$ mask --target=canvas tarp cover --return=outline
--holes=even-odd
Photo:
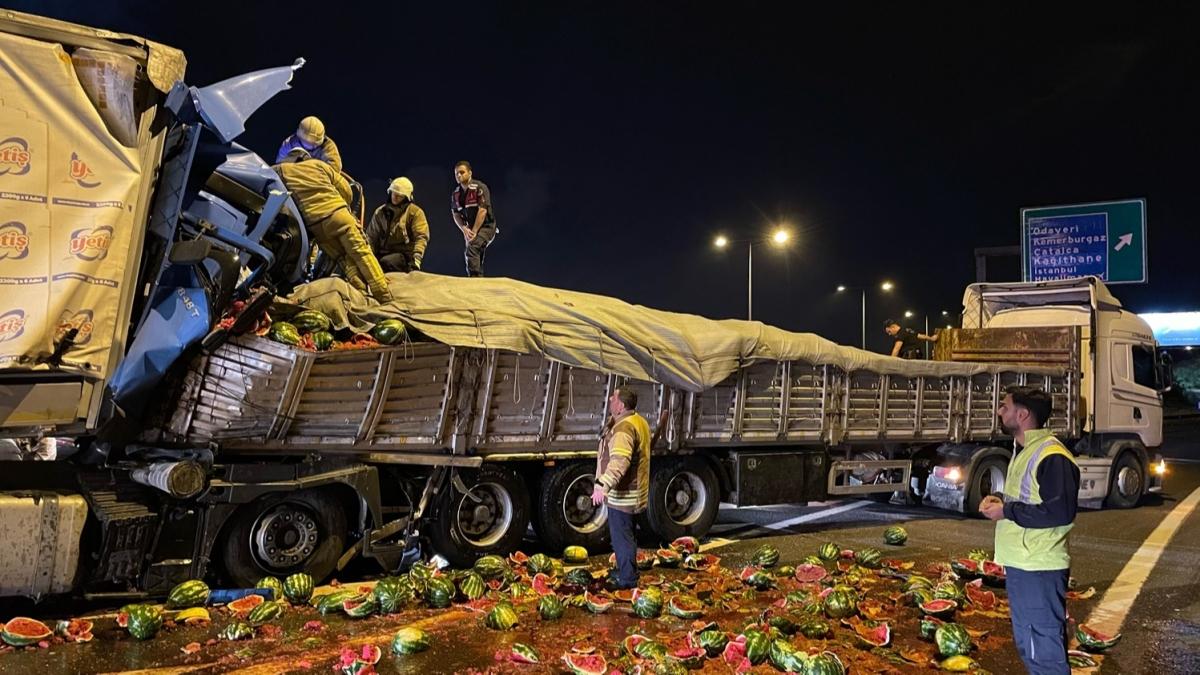
[[[568,365],[615,373],[639,380],[649,380],[692,391],[701,391],[722,382],[741,365],[758,360],[799,360],[814,364],[831,364],[848,371],[861,370],[900,375],[968,375],[1002,369],[995,365],[901,360],[834,343],[815,334],[788,332],[759,322],[709,319],[693,315],[656,310],[604,296],[543,287],[505,278],[462,278],[417,272],[388,274],[394,301],[378,305],[338,278],[323,279],[297,288],[278,308],[284,313],[299,306],[320,310],[332,319],[336,327],[364,331],[382,319],[397,318],[436,341],[459,347],[503,349],[521,353],[537,353]]]

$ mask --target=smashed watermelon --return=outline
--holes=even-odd
[[[605,659],[602,655],[594,654],[587,654],[567,653],[561,657],[568,670],[576,675],[604,675],[607,671],[607,663]]]

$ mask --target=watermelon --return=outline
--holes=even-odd
[[[516,663],[525,664],[535,664],[540,662],[540,656],[534,648],[523,643],[514,643],[511,647],[509,656],[509,660]]]
[[[965,655],[969,653],[972,647],[972,643],[970,635],[962,625],[955,623],[946,623],[936,628],[934,635],[934,640],[941,655],[946,656]]]
[[[504,631],[510,630],[516,626],[519,622],[517,613],[511,604],[504,602],[500,602],[494,607],[484,616],[484,624],[490,629]]]
[[[288,601],[294,604],[303,604],[309,601],[312,595],[315,584],[313,577],[305,573],[297,573],[289,576],[283,581],[284,594]]]
[[[823,608],[826,615],[834,619],[841,619],[857,614],[857,600],[853,589],[843,586],[836,587],[824,597]]]
[[[854,555],[854,560],[860,565],[872,569],[876,569],[880,567],[882,558],[882,554],[876,548],[868,548],[857,551]]]
[[[826,578],[828,574],[824,567],[818,565],[806,564],[801,564],[796,570],[794,575],[797,580],[803,583],[814,583],[819,582]]]
[[[663,567],[672,568],[676,567],[682,562],[682,556],[678,551],[671,549],[658,549],[655,554],[658,564]]]
[[[607,671],[608,666],[604,656],[597,654],[587,654],[567,653],[561,657],[568,670],[576,675],[604,675]]]
[[[523,552],[518,550],[508,555],[509,562],[514,565],[523,565],[528,562],[529,556]]]
[[[343,601],[342,606],[343,611],[349,618],[362,618],[373,615],[378,611],[378,604],[373,595],[363,595],[358,598],[350,599]]]
[[[991,560],[991,555],[984,549],[977,548],[971,550],[968,554],[968,558],[975,561],[980,562]]]
[[[803,671],[804,675],[845,675],[847,671],[838,656],[832,652],[826,651],[816,655],[810,656]]]
[[[299,344],[301,340],[300,334],[294,325],[290,323],[280,321],[272,324],[268,331],[267,337],[272,340],[280,343],[295,346]]]
[[[699,553],[700,543],[697,538],[690,536],[682,536],[674,540],[670,543],[669,547],[681,553]]]
[[[892,526],[885,529],[883,536],[884,542],[889,545],[897,546],[905,544],[908,538],[908,533],[903,527],[897,526]]]
[[[841,550],[838,544],[831,542],[827,542],[821,546],[817,554],[820,559],[824,561],[831,561],[837,559]]]
[[[90,642],[93,638],[92,630],[95,622],[84,619],[72,619],[68,620],[60,620],[56,624],[54,633],[68,642]]]
[[[785,565],[779,567],[774,570],[774,575],[778,578],[783,578],[795,576],[796,568],[790,565]]]
[[[256,627],[278,618],[283,614],[284,606],[282,601],[268,601],[259,605],[248,613],[246,620],[249,624]]]
[[[771,639],[767,634],[761,631],[752,629],[748,629],[743,634],[745,637],[746,657],[754,666],[762,663],[768,658]]]
[[[586,587],[590,585],[593,580],[593,578],[589,570],[585,568],[575,568],[566,574],[565,581],[569,584],[581,587]]]
[[[218,638],[223,640],[234,641],[252,638],[255,634],[255,629],[247,623],[239,620],[235,620],[229,624],[218,633]]]
[[[964,590],[967,597],[971,604],[978,609],[985,610],[989,610],[994,609],[997,603],[997,598],[994,592],[981,589],[981,579],[964,585]]]
[[[540,618],[548,621],[560,619],[564,612],[565,608],[561,600],[557,595],[552,594],[543,596],[539,599],[537,607]]]
[[[869,648],[879,647],[883,647],[889,644],[891,639],[891,633],[890,628],[886,622],[862,622],[854,626],[856,637],[865,645]]]
[[[681,664],[686,669],[700,668],[704,663],[707,656],[706,650],[700,647],[684,646],[676,649],[670,653],[670,657]]]
[[[965,601],[965,595],[959,586],[952,581],[944,581],[937,584],[933,591],[933,597],[936,599],[943,599],[952,600],[958,603]]]
[[[808,659],[807,654],[798,650],[784,639],[776,639],[771,641],[768,651],[768,657],[772,666],[781,671],[798,673],[802,672]]]
[[[397,612],[414,599],[415,595],[410,582],[406,579],[390,576],[379,580],[374,587],[371,594],[377,606],[380,613],[389,614]],[[479,596],[483,593],[482,581],[478,575],[474,575],[479,585]]]
[[[958,606],[954,600],[944,599],[933,599],[919,605],[919,609],[927,615],[942,618],[947,618],[953,614]]]
[[[324,615],[336,611],[341,611],[344,602],[353,599],[361,599],[362,595],[354,591],[347,589],[340,589],[330,593],[321,595],[313,599],[314,606],[320,614]]]
[[[704,649],[709,657],[714,657],[720,654],[724,649],[729,640],[728,636],[722,631],[715,629],[701,631],[696,637],[694,641],[696,645]]]
[[[1068,662],[1071,668],[1095,668],[1099,666],[1098,662],[1085,652],[1077,650],[1068,650]]]
[[[657,588],[651,587],[637,589],[632,600],[632,606],[634,614],[640,618],[647,619],[652,619],[658,617],[661,613],[664,603],[664,597],[662,591]]]
[[[817,618],[809,618],[799,624],[799,632],[807,638],[814,639],[820,639],[828,637],[832,634],[833,629],[829,622],[823,619]]]
[[[273,576],[268,576],[260,579],[254,586],[256,589],[273,591],[270,599],[275,600],[282,600],[284,597],[283,584],[281,580]]]
[[[917,588],[922,588],[933,589],[933,582],[926,577],[914,574],[909,576],[908,580],[903,584],[901,589],[903,592],[907,592]]]
[[[704,612],[704,605],[698,598],[688,595],[678,595],[671,598],[667,604],[667,609],[668,613],[679,618],[690,620],[700,618]]]
[[[1121,634],[1109,635],[1100,632],[1084,624],[1077,624],[1075,631],[1075,636],[1081,647],[1090,651],[1102,651],[1115,645],[1121,637]]]
[[[473,569],[485,580],[496,579],[502,577],[509,571],[509,567],[503,558],[497,555],[486,555],[476,560]]]
[[[211,622],[211,617],[209,611],[202,607],[194,607],[179,612],[175,615],[173,620],[177,623],[182,623],[186,625],[204,625]]]
[[[760,567],[773,567],[779,562],[780,556],[779,550],[775,547],[770,545],[764,544],[755,551],[751,558],[751,564]]]
[[[128,613],[127,629],[130,635],[138,640],[147,640],[154,637],[163,624],[163,617],[158,606],[146,604],[132,606]]]
[[[327,351],[335,344],[334,336],[329,331],[317,331],[310,334],[314,347],[319,351]]]
[[[376,323],[371,332],[371,336],[382,345],[393,345],[402,341],[406,336],[406,326],[402,321],[395,319],[387,319]]]
[[[603,613],[612,607],[613,603],[610,599],[595,595],[585,591],[584,595],[585,607],[593,613],[598,614]]]
[[[203,605],[207,602],[210,592],[208,585],[203,580],[193,579],[178,584],[170,591],[165,604],[167,609],[184,609]]]
[[[589,556],[588,551],[584,547],[576,545],[568,546],[564,549],[562,557],[565,562],[575,564],[586,562]]]
[[[247,613],[266,601],[262,595],[254,594],[250,594],[226,604],[226,607],[233,612],[239,614],[243,614]]]
[[[764,611],[765,623],[769,626],[788,636],[793,635],[799,630],[799,625],[790,617],[784,614],[771,614],[770,609]]]
[[[762,570],[757,570],[743,579],[744,583],[760,591],[768,590],[775,587],[775,580],[772,575]]]
[[[2,625],[4,630],[0,630],[0,637],[5,643],[17,647],[28,646],[51,637],[52,633],[49,627],[39,621],[24,617],[17,617]]]
[[[474,600],[483,596],[486,590],[486,587],[482,576],[473,571],[469,571],[462,574],[458,581],[458,590],[461,595],[468,600]]]
[[[543,553],[536,553],[527,560],[526,567],[530,574],[534,574],[546,572],[550,570],[552,565],[552,559]]]
[[[919,634],[922,639],[933,641],[937,629],[947,623],[934,617],[924,616],[919,620]]]
[[[737,637],[727,642],[725,647],[722,652],[722,660],[728,665],[734,668],[736,672],[743,672],[749,670],[751,666],[750,660],[746,657],[746,637],[743,635],[738,635]]]
[[[623,647],[632,646],[632,650],[631,654],[639,658],[658,660],[667,656],[668,652],[668,648],[662,644],[644,636],[635,634],[635,636],[630,636],[642,639],[628,640],[628,644],[623,643]]]
[[[983,561],[981,564],[985,582],[993,586],[1004,586],[1006,579],[1004,567],[992,561]]]
[[[328,317],[320,311],[308,309],[298,313],[291,318],[290,322],[296,329],[302,333],[310,333],[320,331],[329,331],[332,327],[332,323]]]
[[[966,578],[974,578],[980,575],[980,563],[970,558],[954,559],[950,563],[951,568],[958,576]]]
[[[949,672],[970,672],[978,669],[979,664],[969,657],[964,655],[955,655],[942,660],[938,665],[939,669]]]
[[[535,593],[539,595],[546,595],[554,593],[553,580],[544,573],[537,573],[531,581],[531,586]]]
[[[413,654],[427,650],[430,646],[430,641],[428,636],[423,630],[413,627],[407,627],[401,629],[394,634],[391,645],[392,652],[396,655],[406,655]]]
[[[437,576],[431,578],[427,581],[424,593],[424,600],[429,607],[440,609],[449,607],[457,591],[452,581],[447,576]]]

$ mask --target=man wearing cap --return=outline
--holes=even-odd
[[[408,272],[420,269],[422,260],[430,235],[425,213],[413,200],[413,184],[407,177],[398,177],[391,182],[388,189],[388,202],[377,208],[365,230],[366,239],[377,257],[384,272]]]
[[[319,248],[341,266],[349,283],[362,292],[368,293],[379,302],[390,302],[392,298],[385,275],[362,233],[361,227],[348,206],[352,198],[350,186],[346,179],[326,162],[310,158],[304,149],[297,147],[288,152],[283,162],[272,167],[280,177],[295,201],[308,228]]]
[[[277,154],[276,164],[283,162],[290,151],[296,148],[303,148],[312,158],[321,160],[327,163],[340,173],[343,167],[339,151],[334,141],[325,134],[325,127],[321,120],[314,116],[309,116],[302,119],[295,133],[284,140]]]
[[[459,161],[454,168],[454,173],[457,184],[451,195],[452,216],[455,223],[463,234],[465,246],[464,255],[468,277],[483,277],[483,266],[486,250],[498,232],[488,187],[482,181],[474,180],[472,168],[468,161]]]

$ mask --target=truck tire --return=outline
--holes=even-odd
[[[1003,491],[1008,462],[1007,458],[999,456],[990,456],[982,459],[977,463],[968,477],[969,482],[967,486],[963,504],[963,511],[967,516],[983,518],[978,509],[983,497],[994,493]]]
[[[716,518],[719,506],[720,494],[718,480],[711,466],[702,459],[694,457],[680,457],[652,463],[648,499],[648,510],[638,519],[642,527],[651,531],[664,543],[682,536],[702,537],[708,532]]]
[[[494,464],[486,464],[476,470],[458,472],[469,492],[465,495],[452,487],[447,488],[446,494],[430,527],[429,537],[434,549],[456,567],[470,567],[478,557],[489,554],[506,555],[517,549],[529,526],[530,500],[526,482],[512,469]]]
[[[300,492],[272,494],[240,507],[233,517],[227,537],[220,553],[224,569],[236,587],[251,587],[259,579],[268,575],[280,577],[299,572],[310,573],[318,583],[330,574],[346,548],[347,520],[342,504],[332,495],[323,490],[305,490]]]
[[[606,551],[611,547],[607,521],[607,513],[604,505],[596,506],[591,503],[591,495],[594,485],[594,462],[566,462],[553,467],[543,475],[538,491],[537,506],[533,514],[534,528],[547,551],[555,556],[567,546],[580,545],[594,552]]]
[[[1131,452],[1123,452],[1114,464],[1114,468],[1110,481],[1110,487],[1105,502],[1105,507],[1126,509],[1135,507],[1140,501],[1146,482],[1146,472],[1137,456]]]

